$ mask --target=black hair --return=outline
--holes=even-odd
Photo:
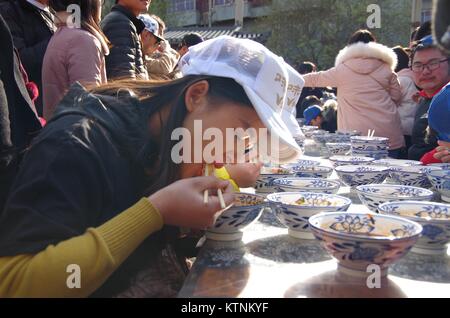
[[[298,72],[302,75],[308,74],[313,72],[316,67],[316,66],[314,63],[306,61],[308,62],[306,62],[301,63],[298,67]]]
[[[354,44],[360,42],[365,43],[376,42],[376,39],[374,35],[368,30],[364,29],[361,29],[357,31],[349,38],[348,45]]]
[[[400,46],[397,46],[393,48],[393,50],[396,54],[398,59],[398,63],[395,72],[397,73],[404,69],[410,68],[409,67],[409,62],[410,58],[408,54],[404,48]]]
[[[205,80],[209,82],[209,88],[208,97],[211,102],[218,102],[229,101],[252,107],[252,104],[244,90],[234,79],[210,76],[192,75],[176,80],[167,82],[135,81],[128,80],[113,82],[97,87],[91,88],[90,92],[100,96],[116,96],[120,91],[128,90],[139,100],[138,107],[132,103],[127,103],[129,107],[123,107],[123,103],[110,103],[110,107],[114,108],[116,112],[122,113],[124,117],[134,118],[136,125],[135,133],[124,131],[123,134],[134,136],[126,146],[136,148],[127,152],[133,155],[132,161],[147,171],[151,169],[156,173],[148,180],[146,195],[153,193],[179,179],[179,167],[171,159],[172,148],[179,142],[171,140],[172,132],[177,128],[181,128],[187,113],[185,102],[185,94],[188,88],[198,81]],[[163,128],[159,145],[155,144],[148,135],[148,119],[162,110],[165,106],[171,106],[171,112]]]
[[[196,33],[188,33],[190,34],[186,34],[181,41],[181,46],[187,46],[188,48],[190,47],[198,44],[204,42],[204,40],[200,34]]]
[[[418,41],[422,39],[427,36],[432,34],[431,22],[429,21],[424,23],[418,28],[414,38],[414,41]]]

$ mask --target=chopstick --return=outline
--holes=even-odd
[[[223,195],[222,189],[218,189],[217,192],[221,208],[224,209],[226,208],[226,205],[224,200]],[[204,204],[207,204],[208,202],[209,192],[210,191],[206,190],[204,192]],[[209,176],[210,172],[210,168],[211,168],[209,164],[206,164],[205,169],[204,175],[207,176]],[[213,170],[214,172],[214,167]]]
[[[373,138],[375,134],[375,130],[369,129],[368,132],[368,136],[366,137],[370,138]]]

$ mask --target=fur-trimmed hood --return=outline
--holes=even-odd
[[[398,63],[398,59],[394,51],[390,48],[378,43],[372,42],[367,44],[360,42],[348,46],[341,50],[336,58],[335,66],[337,66],[344,63],[348,66],[349,63],[346,63],[350,60],[355,60],[359,59],[361,63],[355,63],[360,65],[354,65],[358,68],[361,67],[366,69],[372,67],[366,63],[367,59],[377,60],[382,63],[375,63],[378,64],[384,63],[388,64],[392,71],[395,71]],[[374,65],[372,66],[377,68],[381,65]]]

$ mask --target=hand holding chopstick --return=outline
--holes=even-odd
[[[226,205],[223,196],[222,190],[219,188],[217,191],[217,193],[222,210],[226,208]],[[211,168],[212,168],[212,171],[214,171],[214,167],[211,167],[211,165],[207,164],[205,167],[204,175],[209,177]],[[206,190],[204,192],[204,204],[207,204],[208,202],[209,192],[210,191]]]

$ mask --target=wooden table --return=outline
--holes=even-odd
[[[337,263],[315,240],[298,240],[287,235],[287,230],[269,210],[265,210],[261,218],[245,230],[242,241],[228,242],[204,241],[198,256],[184,285],[179,294],[181,298],[204,297],[284,298],[327,297],[339,298],[362,297],[386,297],[390,298],[419,297],[450,297],[450,248],[447,255],[437,256],[420,255],[411,252],[391,267],[388,277],[381,281],[381,289],[368,289],[365,279],[354,278],[343,275],[336,271]],[[354,202],[348,211],[355,212],[366,212],[370,211],[347,188],[341,188],[340,194],[351,198]]]

